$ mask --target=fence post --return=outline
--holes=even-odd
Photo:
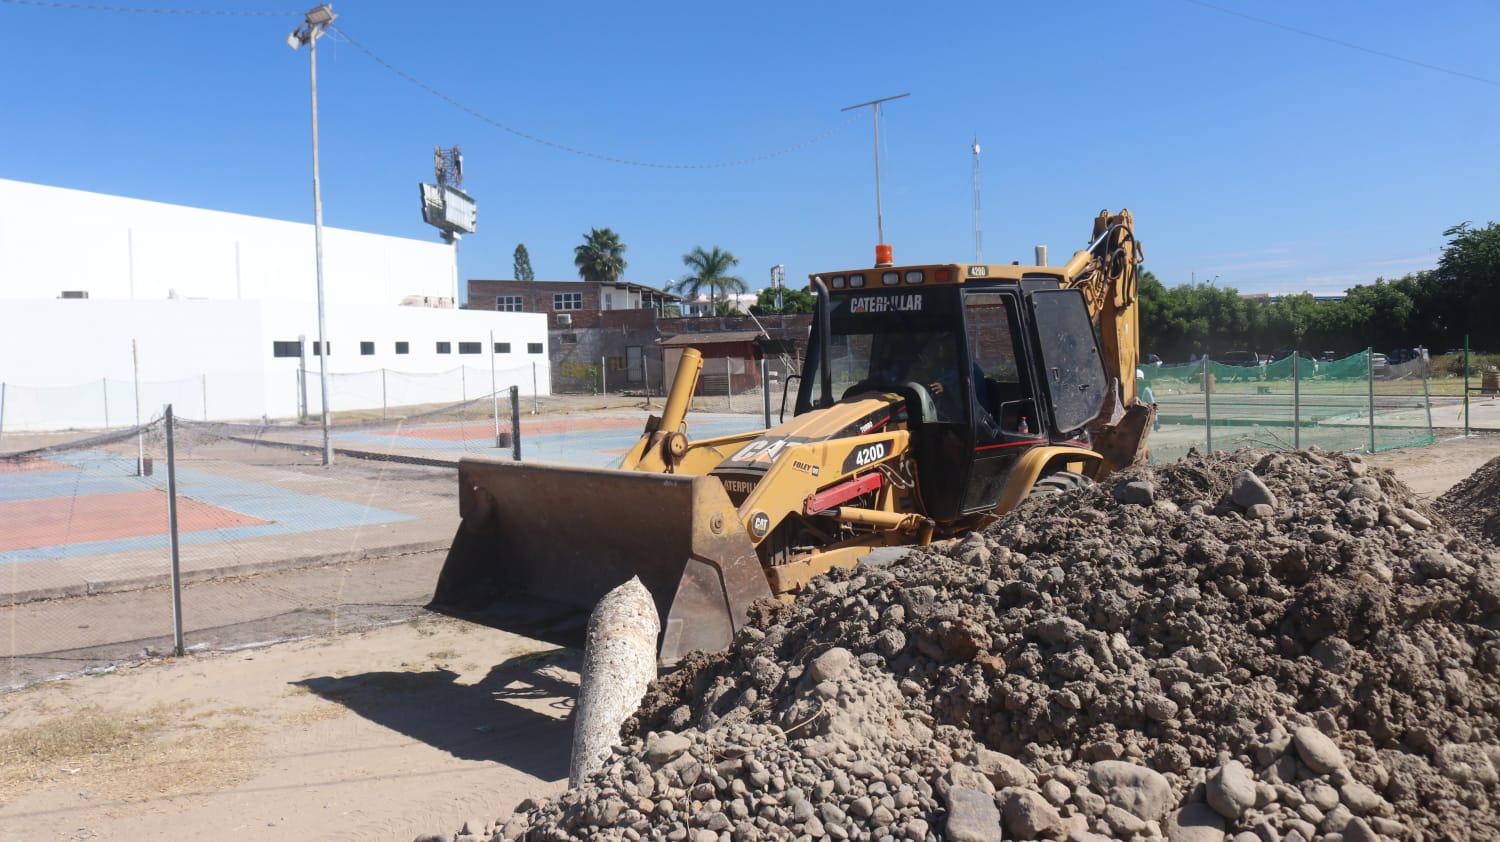
[[[6,383],[0,380],[0,439],[3,439],[4,420],[4,416],[6,392]]]
[[[512,385],[509,389],[510,397],[512,454],[513,461],[521,462],[521,439],[520,434],[521,426],[520,417],[519,386]]]
[[[731,359],[726,356],[724,365],[726,382],[726,397],[729,412],[733,413],[733,395],[731,365]]]
[[[759,361],[759,375],[762,394],[763,414],[763,428],[768,430],[771,426],[770,419],[771,408],[769,386],[767,377],[768,369],[766,358],[762,357]]]
[[[177,501],[175,473],[174,424],[173,406],[167,403],[164,410],[164,419],[166,442],[170,560],[170,575],[172,596],[174,655],[181,656],[185,655],[183,635]]]
[[[1468,437],[1470,433],[1470,388],[1469,384],[1470,354],[1470,343],[1469,334],[1464,336],[1463,361],[1463,394],[1464,436]]]
[[[606,356],[601,356],[601,367],[600,371],[601,389],[601,395],[607,398],[607,370],[606,366],[607,360]]]
[[[299,347],[299,362],[298,377],[299,399],[299,423],[305,423],[309,415],[309,411],[307,391],[307,345],[305,335],[299,335],[298,343]]]
[[[137,340],[133,338],[132,343],[134,394],[135,424],[137,428],[138,457],[137,464],[137,476],[144,476],[144,435],[140,427],[139,357]]]
[[[107,431],[110,427],[109,416],[109,410],[107,384],[107,378],[101,378],[101,383],[103,398],[104,427]]]
[[[1294,398],[1293,436],[1294,448],[1300,450],[1300,352],[1294,351],[1292,355]]]
[[[201,376],[201,390],[203,414],[203,421],[206,422],[209,420],[208,414],[207,393],[207,377],[205,372]]]
[[[496,379],[493,329],[489,333],[489,345],[491,362],[490,366],[493,416],[494,416],[495,447],[501,447],[498,392]]]
[[[1372,347],[1367,347],[1366,352],[1369,420],[1369,447],[1368,452],[1372,454],[1376,452],[1374,383]]]
[[[1428,364],[1428,352],[1424,346],[1420,351],[1419,361],[1421,366],[1424,402],[1428,432],[1430,443],[1435,440],[1432,422],[1432,411],[1430,391],[1427,368]]]
[[[1203,376],[1202,381],[1204,393],[1206,449],[1209,454],[1213,452],[1212,433],[1212,409],[1211,405],[1212,377],[1209,355],[1206,350],[1203,359]]]
[[[533,377],[533,404],[532,415],[539,414],[539,406],[538,383],[536,364],[534,360],[531,364]]]
[[[466,366],[461,363],[459,368],[460,372],[461,386],[461,402],[467,402],[466,379]]]
[[[387,393],[386,370],[383,366],[381,370],[382,392],[382,420],[388,420],[388,406]]]

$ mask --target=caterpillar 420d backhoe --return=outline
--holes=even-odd
[[[1141,254],[1128,210],[1096,218],[1091,244],[1060,267],[968,264],[873,267],[814,275],[818,306],[791,418],[768,430],[694,441],[685,436],[685,417],[702,365],[696,350],[684,352],[661,417],[653,417],[619,469],[593,469],[466,458],[459,465],[461,525],[440,578],[433,604],[543,638],[577,642],[588,612],[606,592],[637,574],[652,594],[662,621],[661,660],[669,664],[690,651],[725,647],[755,600],[794,593],[812,577],[835,566],[850,566],[877,548],[930,543],[978,527],[1032,495],[1084,483],[1146,457],[1145,439],[1154,411],[1134,398],[1138,343],[1136,289]],[[479,616],[465,609],[483,604],[491,607]]]

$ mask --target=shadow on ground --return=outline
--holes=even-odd
[[[470,685],[456,683],[457,673],[442,668],[417,672],[383,671],[338,677],[328,676],[307,678],[293,683],[344,707],[366,719],[462,759],[498,762],[547,782],[567,777],[572,733],[572,709],[577,690],[576,681],[564,675],[565,670],[576,674],[581,658],[577,650],[555,649],[513,657],[493,668],[480,682]]]

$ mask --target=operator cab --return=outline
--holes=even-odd
[[[818,307],[795,407],[796,415],[870,394],[896,394],[903,400],[893,419],[911,429],[922,510],[934,520],[949,521],[995,508],[1018,456],[1029,447],[1051,442],[1087,446],[1085,426],[1099,414],[1105,400],[1106,374],[1082,291],[1062,288],[1056,268],[961,264],[880,268],[814,275]]]

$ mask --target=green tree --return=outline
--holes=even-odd
[[[784,287],[782,291],[782,309],[778,311],[775,305],[775,289],[770,287],[758,291],[757,302],[749,308],[753,315],[770,315],[798,313],[810,313],[814,311],[816,298],[813,294],[804,290]]]
[[[743,279],[727,273],[740,262],[733,254],[715,245],[709,252],[699,246],[683,256],[683,263],[691,272],[672,285],[672,291],[690,299],[697,299],[706,288],[712,301],[727,303],[727,295],[747,292],[748,288]]]
[[[583,243],[575,248],[574,262],[582,279],[591,282],[616,282],[623,274],[628,262],[623,257],[626,247],[615,232],[608,228],[593,228],[585,235]]]
[[[524,244],[518,244],[513,255],[513,278],[522,281],[534,281],[534,274],[529,257],[529,253]]]
[[[1500,348],[1500,324],[1496,318],[1500,305],[1500,223],[1491,222],[1480,229],[1466,222],[1443,231],[1448,239],[1434,274],[1438,292],[1430,317],[1440,325],[1449,347],[1461,346],[1464,335],[1470,335],[1472,346],[1485,349]]]

